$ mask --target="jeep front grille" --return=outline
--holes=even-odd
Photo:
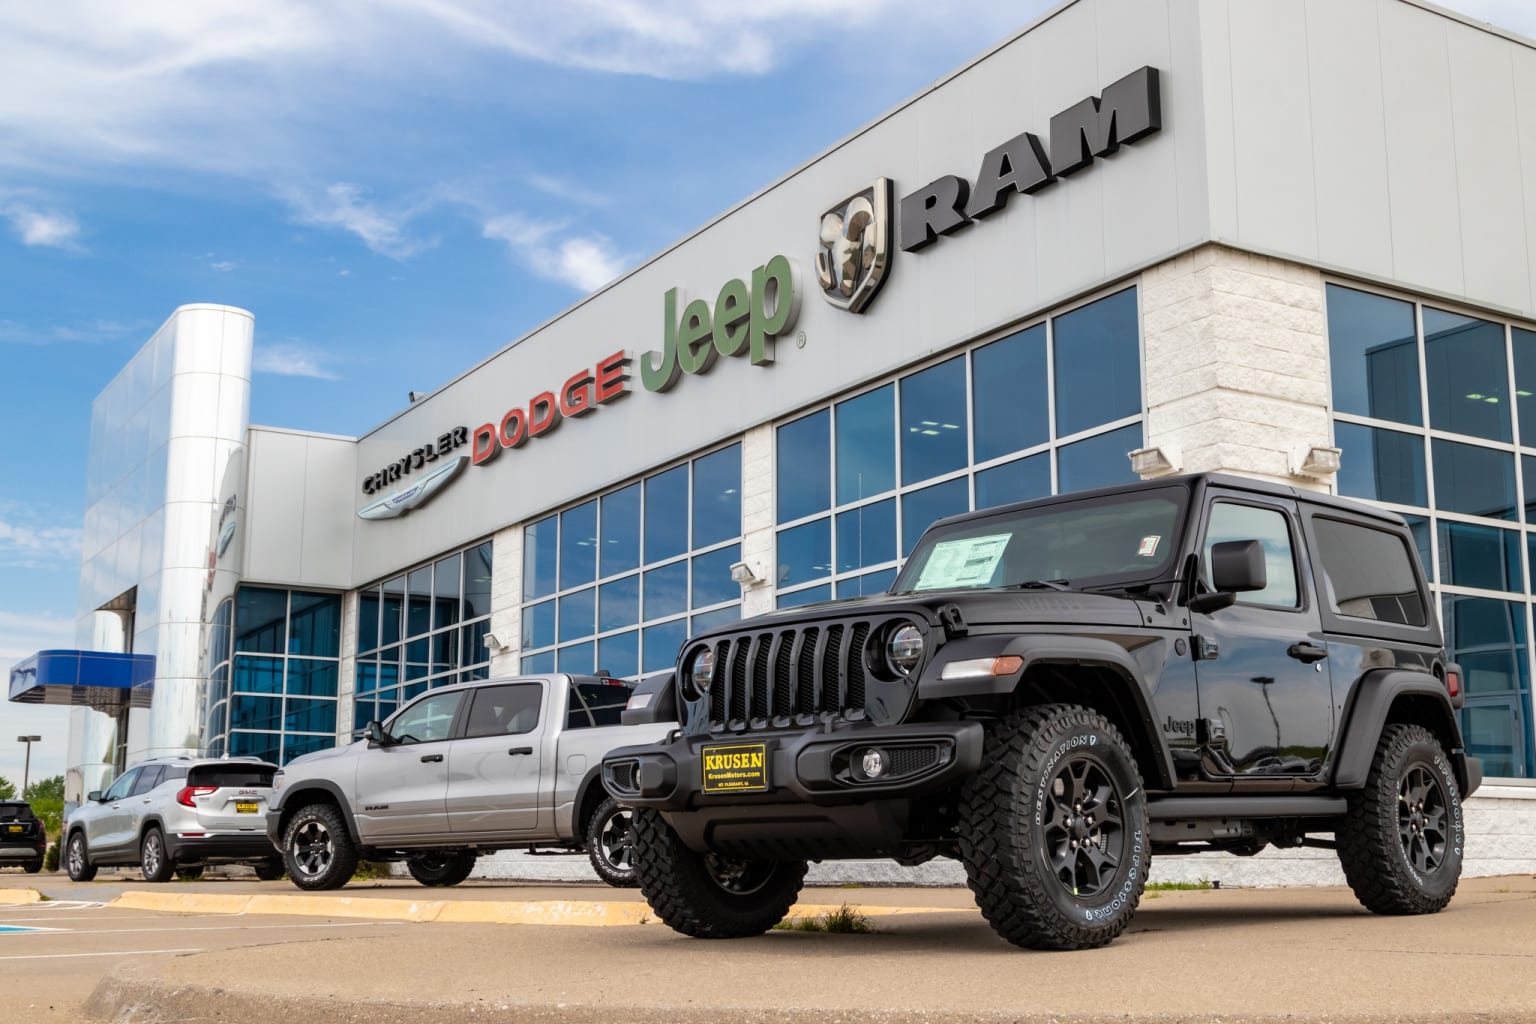
[[[868,620],[750,632],[714,640],[715,664],[721,667],[710,693],[710,724],[735,729],[801,726],[812,724],[823,714],[855,719],[864,717],[867,679],[865,650],[873,625]]]

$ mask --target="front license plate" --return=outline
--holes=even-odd
[[[769,785],[765,742],[715,746],[707,746],[702,749],[703,767],[703,792],[710,793],[765,791]]]
[[[254,801],[237,801],[235,807],[237,813],[246,814],[253,814],[258,812],[259,808],[258,802]]]

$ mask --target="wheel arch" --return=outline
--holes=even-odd
[[[579,786],[573,804],[572,838],[579,845],[585,844],[587,838],[586,829],[592,815],[603,800],[611,796],[601,781],[601,763],[588,770]]]
[[[1435,735],[1456,767],[1457,781],[1463,795],[1468,795],[1475,786],[1469,778],[1459,726],[1444,684],[1429,673],[1404,670],[1374,670],[1364,674],[1354,688],[1346,708],[1333,775],[1334,785],[1342,789],[1358,789],[1364,786],[1383,729],[1389,724],[1421,725]]]
[[[302,808],[314,803],[329,803],[340,811],[352,842],[361,849],[363,845],[357,825],[348,800],[336,784],[328,780],[316,779],[296,783],[284,793],[279,820],[279,837],[285,835],[292,817]]]

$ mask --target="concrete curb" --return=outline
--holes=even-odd
[[[223,894],[128,890],[109,902],[116,908],[192,914],[307,916],[421,923],[436,922],[560,926],[605,927],[658,923],[652,910],[644,902],[425,900],[397,899],[304,894]],[[847,905],[870,918],[902,914],[955,913],[956,908],[861,905],[849,901]],[[790,908],[789,917],[810,918],[840,909],[838,904],[796,904]]]
[[[0,906],[18,906],[42,902],[43,898],[39,891],[32,889],[0,889]]]

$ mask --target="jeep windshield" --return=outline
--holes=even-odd
[[[1167,487],[1014,508],[930,529],[923,537],[893,586],[892,593],[914,593],[934,590],[1011,588],[1072,589],[1135,585],[1164,577],[1176,555],[1188,493],[1183,487]]]

